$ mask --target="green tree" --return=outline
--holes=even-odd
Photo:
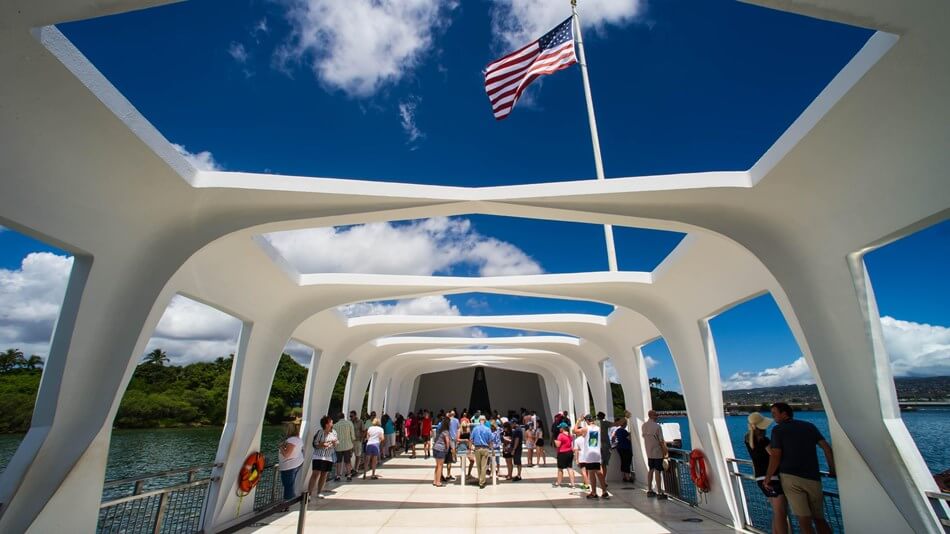
[[[18,349],[10,348],[0,354],[0,372],[8,372],[22,366],[24,359],[24,353]]]
[[[36,355],[32,355],[27,359],[25,361],[25,367],[31,370],[35,370],[44,366],[44,359],[41,357]]]
[[[170,360],[165,352],[157,348],[146,355],[143,363],[160,366],[164,366],[165,364],[170,362]]]

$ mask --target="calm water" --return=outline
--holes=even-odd
[[[165,470],[204,464],[213,462],[221,430],[220,426],[203,428],[140,430],[118,430],[113,433],[106,478],[110,480]],[[950,451],[944,442],[950,433],[950,409],[922,409],[917,412],[904,413],[903,418],[931,471],[936,473],[950,468]],[[738,458],[749,457],[742,442],[746,427],[746,416],[730,416],[726,418],[735,453]],[[276,460],[276,447],[281,438],[281,428],[264,426],[261,450],[267,455],[269,463]],[[0,471],[4,468],[21,440],[23,435],[0,435]],[[828,423],[824,412],[804,412],[796,414],[797,418],[812,422],[828,437]],[[687,417],[666,417],[663,422],[679,422],[684,438],[684,448],[690,448]]]

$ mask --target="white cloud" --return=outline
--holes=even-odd
[[[654,367],[659,364],[659,361],[654,358],[650,356],[644,356],[644,360],[645,366],[648,370]]]
[[[187,150],[183,145],[172,143],[172,145],[195,169],[200,170],[220,171],[224,169],[215,159],[213,155],[210,151],[204,151],[193,153]]]
[[[398,107],[401,125],[408,138],[407,143],[411,145],[416,141],[425,136],[418,127],[415,120],[415,115],[419,100],[411,97],[410,99],[399,103]],[[417,148],[413,145],[413,149]]]
[[[467,219],[438,217],[405,223],[377,223],[337,228],[319,228],[273,233],[265,236],[269,243],[292,265],[301,273],[344,272],[387,274],[426,275],[450,273],[456,268],[468,266],[477,268],[481,276],[494,276],[542,273],[540,265],[518,248],[508,243],[481,235],[474,230]]]
[[[246,49],[242,43],[235,42],[231,42],[231,43],[228,49],[228,52],[235,61],[242,64],[246,63],[248,59],[248,53]]]
[[[734,374],[722,383],[724,390],[744,389],[803,384],[811,384],[815,382],[803,356],[787,365],[755,372],[751,371],[742,371]]]
[[[291,339],[284,348],[284,352],[290,355],[298,363],[309,368],[313,357],[314,349],[295,340]]]
[[[290,0],[287,18],[293,30],[290,39],[276,54],[277,63],[285,68],[288,62],[308,61],[316,76],[328,87],[341,90],[352,96],[365,97],[372,95],[386,84],[397,82],[418,65],[426,52],[433,48],[433,39],[450,24],[450,13],[458,6],[458,0]]]
[[[621,383],[620,380],[619,375],[611,359],[607,359],[605,366],[605,370],[609,381],[617,384]],[[647,369],[651,368],[658,364],[657,360],[649,356],[645,356],[644,358]]]
[[[900,320],[885,315],[881,320],[886,348],[890,357],[892,370],[895,376],[927,376],[950,375],[950,328],[944,326],[924,324]]]
[[[494,0],[492,11],[492,27],[494,36],[500,47],[507,51],[519,48],[539,37],[570,16],[571,12],[569,3],[550,0]],[[583,29],[592,29],[599,32],[604,30],[608,25],[621,26],[631,23],[641,14],[645,4],[644,0],[584,0],[579,7],[579,14]]]
[[[9,348],[18,348],[28,355],[47,355],[53,326],[59,314],[73,261],[71,257],[44,252],[35,252],[27,255],[21,262],[20,268],[14,270],[0,269],[0,351]]]
[[[884,341],[894,375],[899,377],[910,376],[937,376],[950,375],[950,328],[901,320],[883,315],[881,322]],[[814,383],[814,379],[804,358],[800,357],[793,362],[784,366],[757,371],[744,371],[736,373],[723,383],[723,389],[741,389]]]
[[[250,31],[251,36],[256,38],[260,34],[268,34],[270,30],[266,16],[258,21]]]

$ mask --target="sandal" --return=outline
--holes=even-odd
[[[369,478],[373,480],[377,480],[380,478],[376,475],[373,475]]]
[[[598,496],[595,494],[589,494],[585,497],[588,499],[598,499]]]

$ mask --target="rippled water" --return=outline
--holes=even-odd
[[[930,408],[912,412],[901,413],[909,432],[915,441],[931,472],[938,473],[950,468],[950,450],[946,445],[946,439],[950,434],[950,408]],[[727,416],[726,421],[736,458],[748,459],[749,457],[742,440],[747,430],[747,416]],[[813,422],[825,437],[830,440],[827,415],[823,412],[799,412],[795,414],[796,419]],[[690,438],[688,430],[688,419],[684,417],[663,417],[662,422],[680,422],[684,448],[690,449]],[[822,468],[827,469],[822,457]],[[762,415],[770,416],[767,412]]]
[[[113,432],[106,478],[109,480],[213,462],[222,428],[218,427],[138,430],[118,430]],[[930,470],[935,473],[950,469],[950,451],[944,442],[950,433],[950,409],[935,409],[903,413],[903,418]],[[727,416],[726,420],[736,457],[748,458],[742,441],[746,428],[746,416]],[[268,458],[268,464],[276,460],[276,447],[281,438],[281,427],[269,426],[263,429],[261,448]],[[0,471],[4,468],[22,439],[23,435],[0,435]],[[825,436],[829,435],[827,418],[823,412],[800,412],[795,417],[815,423]],[[684,436],[684,448],[690,448],[687,417],[666,417],[663,422],[679,422]]]

